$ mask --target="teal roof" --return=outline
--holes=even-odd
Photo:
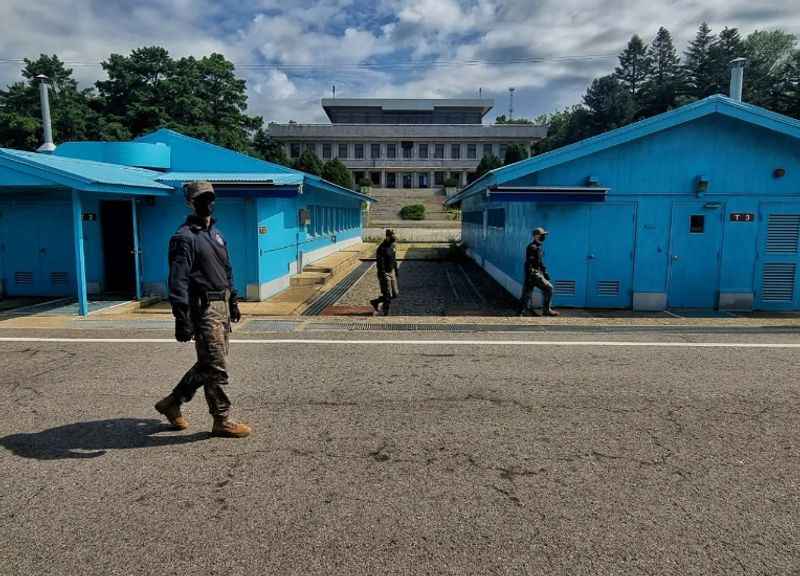
[[[262,183],[276,185],[300,185],[304,179],[304,175],[300,172],[265,173],[246,172],[166,172],[158,175],[157,181],[175,183],[202,180],[214,183]]]
[[[162,174],[154,171],[115,164],[9,149],[0,148],[0,164],[7,168],[42,178],[55,184],[84,191],[93,192],[160,195],[169,193],[171,188],[155,180]]]
[[[760,107],[734,100],[722,95],[715,95],[661,114],[578,142],[543,154],[490,171],[445,202],[450,205],[460,202],[465,198],[481,192],[491,187],[501,185],[527,175],[558,165],[698,119],[715,113],[727,116],[796,138],[800,140],[800,120],[775,113]]]
[[[305,181],[308,185],[330,192],[358,198],[367,202],[377,203],[377,199],[362,193],[338,185],[325,180],[318,176],[301,172],[299,173],[305,175]]]

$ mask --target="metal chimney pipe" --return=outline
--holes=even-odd
[[[743,81],[744,66],[746,62],[746,58],[737,58],[730,62],[731,71],[730,90],[730,98],[740,102],[742,101]]]
[[[49,78],[44,75],[39,75],[34,78],[39,80],[40,100],[42,115],[44,142],[37,150],[37,152],[48,153],[52,153],[56,148],[53,141],[52,124],[49,101]]]

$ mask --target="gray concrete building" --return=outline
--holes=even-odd
[[[474,171],[483,156],[491,153],[503,159],[507,145],[518,143],[528,146],[546,135],[546,127],[533,125],[485,125],[481,122],[494,103],[492,99],[404,99],[322,98],[322,106],[331,124],[269,124],[269,133],[273,140],[283,145],[289,159],[296,159],[306,148],[312,151],[323,161],[337,158],[353,172],[355,183],[368,178],[376,188],[440,188],[451,175],[463,186],[467,183],[468,174]]]

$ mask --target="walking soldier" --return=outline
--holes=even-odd
[[[548,232],[542,228],[536,228],[532,234],[532,242],[527,246],[526,251],[523,292],[522,292],[520,316],[530,313],[536,315],[533,309],[531,299],[534,288],[539,288],[543,296],[543,316],[559,316],[560,314],[551,308],[551,301],[553,290],[544,262],[544,255],[543,244]]]
[[[233,287],[233,275],[226,243],[216,226],[212,217],[215,194],[210,182],[198,181],[186,184],[184,188],[185,198],[194,211],[171,238],[169,246],[169,297],[175,319],[175,337],[178,342],[187,342],[194,338],[197,360],[169,395],[155,405],[156,410],[165,416],[177,429],[187,429],[188,423],[181,413],[180,405],[191,400],[198,388],[203,387],[210,413],[213,418],[212,434],[227,437],[245,437],[252,431],[248,426],[233,421],[229,417],[231,403],[224,389],[229,382],[226,360],[228,354],[231,323],[241,320],[236,292]]]
[[[376,252],[376,265],[379,283],[380,284],[381,296],[370,301],[376,315],[379,310],[379,304],[382,308],[384,316],[388,315],[390,306],[391,300],[398,297],[399,293],[398,284],[398,267],[396,259],[395,243],[396,239],[394,232],[388,228],[385,233],[385,239],[379,246]]]

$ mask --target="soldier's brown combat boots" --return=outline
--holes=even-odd
[[[168,396],[156,403],[155,408],[158,412],[165,416],[172,426],[179,430],[183,430],[189,427],[189,422],[182,416],[180,409],[180,403],[171,395]]]
[[[214,421],[212,429],[212,435],[221,437],[240,438],[248,436],[251,432],[251,428],[244,424],[236,422],[225,417],[221,418],[214,418]]]

